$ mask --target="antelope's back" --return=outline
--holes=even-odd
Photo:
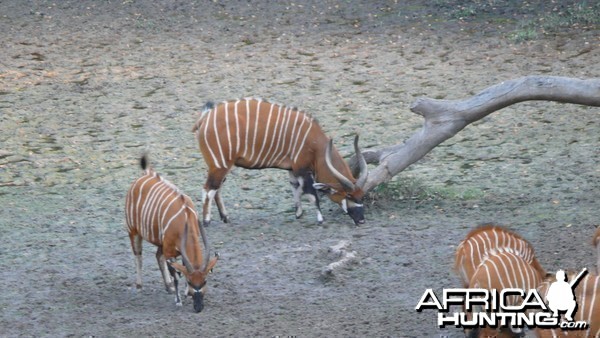
[[[144,174],[134,182],[127,193],[125,207],[127,229],[130,234],[139,234],[145,240],[156,245],[161,245],[164,237],[165,232],[171,224],[184,220],[185,222],[187,205],[192,203],[190,199],[171,183],[163,178],[151,169],[144,170]]]
[[[596,271],[599,275],[600,273],[600,226],[598,226],[595,231],[593,238],[592,244],[596,249],[596,257],[597,261],[596,266]]]
[[[459,245],[456,252],[454,269],[461,279],[464,285],[468,286],[473,275],[486,256],[488,256],[491,250],[498,249],[510,249],[516,254],[520,256],[527,262],[534,265],[534,267],[543,270],[535,258],[533,247],[524,239],[502,226],[487,224],[476,228],[470,231],[465,238]]]
[[[323,132],[312,117],[294,108],[252,98],[248,98],[235,101],[222,102],[204,113],[193,128],[205,160],[210,167],[227,168],[233,164],[247,168],[263,168],[276,167],[289,169],[300,157],[312,132]]]
[[[492,289],[501,290],[509,288],[516,288],[525,290],[536,289],[539,284],[543,281],[544,276],[537,271],[533,265],[528,262],[520,255],[511,249],[493,249],[487,257],[486,256],[474,273],[469,283],[469,287],[476,288]],[[511,305],[518,305],[522,298],[519,296],[512,296],[509,301]]]

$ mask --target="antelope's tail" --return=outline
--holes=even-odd
[[[215,108],[215,104],[211,101],[208,101],[204,106],[202,109],[201,115],[200,117],[194,125],[192,129],[192,132],[196,132],[200,127],[206,116],[208,112]]]
[[[142,170],[146,170],[146,169],[148,166],[148,159],[147,154],[144,154],[140,159],[140,165],[142,169]]]

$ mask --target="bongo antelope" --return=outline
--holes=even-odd
[[[459,276],[465,288],[484,288],[488,289],[495,288],[499,290],[502,288],[526,286],[530,289],[535,288],[544,276],[545,272],[535,257],[533,248],[525,239],[501,226],[490,224],[486,224],[471,230],[457,248],[454,269]],[[468,337],[512,337],[518,335],[510,328],[483,328],[472,330],[464,330]],[[508,270],[506,266],[512,267]]]
[[[234,165],[250,169],[279,168],[288,170],[292,186],[297,218],[301,217],[303,212],[300,200],[302,195],[307,194],[317,207],[317,221],[322,224],[323,220],[316,190],[320,190],[328,194],[329,198],[340,205],[356,224],[364,224],[364,214],[362,200],[364,193],[362,188],[367,179],[367,165],[358,146],[358,135],[355,139],[354,146],[360,164],[360,173],[358,180],[354,178],[348,165],[314,119],[310,116],[296,109],[258,99],[248,98],[235,101],[223,102],[215,106],[211,103],[207,104],[201,116],[192,129],[195,134],[208,169],[208,175],[203,192],[203,223],[209,225],[211,204],[215,200],[222,220],[227,223],[229,219],[220,195],[220,190],[226,176]]]
[[[469,288],[478,288],[498,291],[509,288],[516,288],[526,290],[535,289],[543,280],[545,276],[545,271],[539,269],[529,262],[516,250],[510,247],[498,247],[489,250],[475,271],[469,283]],[[485,327],[487,328],[476,329],[472,331],[465,331],[469,337],[476,337],[519,336],[521,332],[515,332],[511,327],[503,327],[493,328]],[[519,306],[523,300],[520,296],[515,295],[507,297],[507,305],[515,306]]]
[[[597,260],[597,272],[600,276],[600,226],[598,226],[594,234],[592,243],[595,248],[596,248]]]
[[[142,266],[142,239],[157,246],[156,257],[167,291],[176,293],[176,305],[181,306],[176,271],[184,275],[187,281],[188,287],[187,293],[192,295],[194,310],[199,313],[202,309],[207,275],[217,263],[218,255],[209,259],[207,238],[202,226],[198,226],[198,218],[192,200],[171,183],[161,177],[151,168],[147,168],[147,160],[145,156],[141,158],[141,166],[144,171],[142,176],[133,182],[126,196],[125,211],[127,228],[135,260],[137,276],[135,285],[138,289],[142,288],[141,270]],[[175,262],[175,257],[182,255],[183,265]]]
[[[492,250],[501,250],[505,251],[509,249],[516,255],[521,256],[527,263],[532,265],[534,269],[540,272],[543,277],[546,273],[534,255],[534,249],[527,241],[515,233],[501,226],[491,224],[487,224],[478,227],[470,231],[465,238],[456,249],[454,270],[460,277],[464,287],[468,287],[475,272]]]

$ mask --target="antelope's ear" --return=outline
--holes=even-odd
[[[171,262],[170,265],[179,272],[187,276],[187,269],[182,265],[176,262]]]
[[[212,272],[212,270],[216,264],[218,260],[219,256],[217,255],[214,256],[214,257],[210,259],[207,265],[206,270],[207,271]]]
[[[333,189],[331,186],[324,183],[320,183],[316,182],[317,183],[313,183],[313,188],[327,194],[333,194],[337,192],[337,190]]]

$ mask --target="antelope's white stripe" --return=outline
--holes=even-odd
[[[164,210],[163,213],[162,217],[160,217],[160,222],[163,234],[164,237],[165,230],[164,226],[166,217],[171,209],[171,206],[176,202],[177,198],[173,196],[169,196],[170,200],[169,204],[162,210]]]
[[[240,137],[239,132],[240,128],[239,127],[238,108],[238,104],[240,103],[240,99],[235,102],[234,109],[234,113],[236,129],[236,154],[239,153],[240,141]]]
[[[222,167],[227,167],[226,162],[223,151],[219,134],[219,129],[217,126],[217,109],[213,109],[213,120],[215,136],[215,139],[217,143],[222,162]]]
[[[255,167],[262,158],[263,160],[263,150],[265,149],[267,137],[271,134],[269,129],[274,106],[275,105],[271,103],[271,107],[267,118],[267,123],[263,134],[263,139],[261,143],[261,148],[255,160],[251,165],[251,167]],[[257,120],[257,125],[258,123],[258,117]]]
[[[215,155],[209,142],[207,137],[208,133],[207,132],[209,124],[211,115],[210,111],[206,117],[206,120],[204,124],[205,125],[204,132],[204,142],[209,151],[212,158],[214,164],[217,168],[221,168],[221,166]],[[216,108],[212,110],[214,111],[218,108]]]
[[[133,189],[130,189],[128,196],[129,197],[126,202],[129,205],[127,218],[128,222],[128,225],[129,229],[133,228],[135,224],[134,215],[135,204],[139,204],[139,198],[137,202],[137,203],[133,203],[134,193]],[[142,176],[135,181],[133,185],[134,186],[138,185],[141,180],[145,181],[151,178],[152,177]]]
[[[247,156],[248,144],[250,120],[250,100],[247,100],[246,98],[246,124],[245,137],[244,148],[243,157],[245,157]]]
[[[189,212],[193,213],[195,217],[196,216],[197,218],[197,211],[196,213],[195,209],[191,208],[188,206],[186,206]]]
[[[273,127],[272,132],[270,130],[269,133],[271,134],[271,138],[269,147],[268,151],[265,154],[264,158],[261,162],[260,166],[263,167],[267,166],[268,163],[270,163],[273,157],[275,150],[272,149],[276,143],[275,140],[277,136],[277,134],[280,118],[282,114],[282,110],[285,108],[281,106],[280,105],[278,111],[276,121]],[[273,151],[272,153],[271,150],[273,150]]]
[[[228,155],[228,160],[232,160],[232,152],[231,135],[231,131],[229,127],[229,111],[228,106],[229,102],[224,102],[224,112],[226,124],[226,128],[229,152]],[[215,110],[217,109],[216,107]]]
[[[248,158],[250,162],[253,158],[255,153],[257,134],[258,134],[258,129],[260,118],[260,107],[261,103],[260,99],[257,103],[256,108],[254,119],[255,120],[254,131],[253,141],[251,147],[251,154],[249,158]]]
[[[151,215],[153,210],[158,206],[154,205],[161,202],[156,198],[159,192],[166,187],[165,186],[159,182],[153,185],[147,195],[146,200],[143,205],[141,211],[142,217],[142,221],[140,225],[143,230],[143,238],[154,238],[151,233],[153,227]]]
[[[279,129],[278,136],[278,138],[275,144],[275,148],[273,152],[272,156],[268,165],[270,168],[278,159],[278,158],[280,151],[280,147],[282,147],[281,143],[282,136],[284,136],[286,122],[289,109],[289,108],[285,107],[284,108],[281,121],[281,125]]]
[[[503,276],[506,276],[506,274],[503,274],[500,272],[498,267],[494,261],[490,259],[489,262],[492,266],[494,269],[494,274],[499,284],[504,288],[506,285],[505,281],[503,280]],[[491,277],[488,270],[488,280],[488,281],[492,281]],[[488,269],[486,267],[486,272]],[[487,261],[484,262],[487,263]]]
[[[307,129],[305,133],[301,143],[294,157],[293,162],[297,162],[298,157],[302,152],[303,147],[304,149],[305,142],[309,134],[313,124],[312,121],[309,121],[309,124]]]
[[[297,111],[292,111],[296,113],[295,114],[294,122],[292,126],[291,131],[289,131],[290,135],[290,142],[287,148],[287,156],[292,157],[293,157],[293,145],[295,137],[299,132],[297,129],[297,125],[298,119],[300,115]]]
[[[302,121],[298,127],[296,127],[296,121],[294,124],[294,129],[297,131],[294,136],[291,145],[290,156],[292,159],[296,157],[296,148],[298,144],[298,140],[303,129],[303,127],[306,121],[306,117],[302,117]],[[301,114],[297,114],[297,119],[299,115]]]
[[[288,134],[288,130],[289,122],[291,119],[291,108],[289,108],[284,111],[284,120],[282,126],[280,138],[277,145],[276,152],[274,156],[273,161],[268,165],[271,166],[275,165],[282,160],[281,155],[286,151],[286,138]]]
[[[168,220],[164,226],[164,228],[163,232],[167,232],[167,231],[174,219],[176,219],[182,212],[186,210],[186,208],[185,204],[184,204],[177,213],[176,213]],[[183,250],[183,248],[180,248],[180,250]]]
[[[513,276],[514,276],[522,281],[527,281],[527,285],[531,285],[536,282],[534,282],[534,276],[530,275],[528,269],[523,269],[519,266],[515,267],[513,263],[513,260],[509,261],[511,265],[511,269],[513,272]],[[518,269],[518,277],[517,274],[517,270],[514,269]]]
[[[293,130],[290,131],[290,127],[291,121],[295,112],[292,107],[290,108],[288,117],[285,128],[285,135],[283,139],[284,144],[282,146],[282,150],[281,155],[285,156],[289,156],[289,149],[290,145],[287,140],[289,136],[290,142],[292,136]]]
[[[583,289],[582,291],[583,295],[582,299],[578,299],[579,303],[579,311],[584,314],[586,313],[586,297],[588,290],[588,283],[587,283],[590,278],[585,278],[583,281]],[[590,319],[590,316],[588,316],[588,319]]]
[[[147,182],[154,178],[154,175],[150,177],[141,184],[138,191],[138,199],[135,206],[135,210],[139,210],[142,196],[142,191]],[[140,212],[137,212],[136,217],[137,215],[136,224],[141,224],[141,222],[142,216]]]
[[[276,139],[279,134],[279,129],[280,129],[279,125],[281,118],[283,107],[279,105],[279,109],[277,111],[277,116],[275,119],[275,123],[272,129],[268,131],[271,135],[271,139],[269,143],[269,150],[265,154],[265,159],[261,162],[260,167],[267,167],[273,157],[277,143]]]
[[[588,305],[589,310],[587,310],[588,314],[587,322],[591,324],[593,320],[598,321],[600,318],[600,313],[595,313],[594,317],[594,305],[598,309],[600,307],[597,303],[596,297],[598,294],[599,277],[595,275],[593,282],[592,298],[588,302],[585,295],[588,294],[584,292],[583,303]],[[596,338],[600,332],[600,326],[594,334]],[[587,288],[587,281],[592,279],[590,278],[585,280]],[[591,326],[588,330],[588,335],[590,334]],[[582,313],[586,313],[583,310]]]

